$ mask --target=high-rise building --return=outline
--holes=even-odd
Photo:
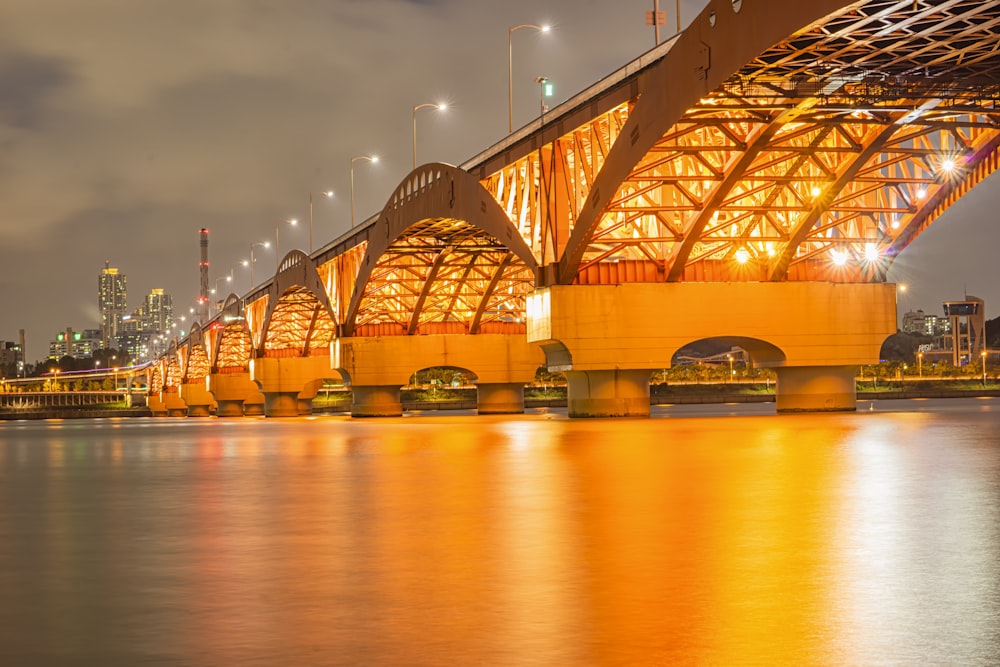
[[[162,288],[154,288],[146,297],[142,310],[142,331],[149,333],[164,333],[169,329],[172,322],[172,300],[170,295],[165,293]]]
[[[126,276],[117,269],[109,266],[109,261],[106,261],[105,266],[99,276],[99,290],[98,294],[101,319],[101,332],[102,346],[106,349],[117,348],[117,341],[121,328],[122,319],[127,312],[126,281]]]

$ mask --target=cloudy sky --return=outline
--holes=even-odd
[[[411,168],[412,109],[415,104],[446,101],[450,109],[418,114],[418,160],[458,164],[502,138],[507,132],[507,28],[524,23],[552,24],[548,35],[526,30],[514,34],[514,128],[534,119],[538,109],[537,75],[554,80],[557,104],[653,46],[653,33],[643,22],[652,0],[137,0],[5,0],[0,8],[0,340],[16,340],[18,329],[27,329],[29,360],[45,358],[48,342],[60,330],[98,327],[97,276],[106,259],[128,275],[129,308],[137,307],[152,287],[171,292],[178,313],[194,305],[198,290],[198,228],[210,228],[212,281],[233,271],[239,292],[249,285],[248,271],[239,265],[254,241],[274,240],[275,221],[296,216],[301,225],[281,229],[281,252],[308,245],[308,193],[332,189],[337,196],[314,203],[314,243],[316,248],[350,227],[350,159],[376,153],[380,163],[355,165],[357,219],[380,210],[392,189]],[[939,310],[941,300],[961,297],[964,289],[987,299],[988,317],[1000,306],[996,267],[1000,180],[994,177],[933,226],[898,261],[892,277],[911,286],[903,306]],[[258,249],[258,280],[274,268],[274,250]],[[682,15],[686,22],[704,5],[704,0],[683,0]],[[675,3],[662,0],[671,28]]]

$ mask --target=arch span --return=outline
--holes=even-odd
[[[667,53],[638,77],[633,108],[591,189],[560,260],[557,281],[562,284],[642,281],[745,281],[826,280],[837,282],[880,282],[897,254],[948,206],[996,170],[1000,146],[1000,3],[996,0],[952,0],[945,2],[786,0],[740,3],[739,12],[730,0],[712,0]]]
[[[431,333],[494,333],[523,331],[525,293],[533,286],[537,271],[537,261],[500,206],[471,174],[450,165],[434,163],[418,167],[401,182],[383,209],[367,245],[341,331],[343,336]]]
[[[328,348],[336,329],[332,307],[312,260],[303,251],[293,250],[286,255],[270,285],[257,356],[312,356],[328,353]]]

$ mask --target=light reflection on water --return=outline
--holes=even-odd
[[[854,414],[776,417],[757,405],[710,407],[656,408],[656,419],[572,421],[553,413],[500,418],[435,414],[374,421],[329,417],[306,420],[121,420],[0,424],[0,664],[261,664],[517,665],[662,664],[998,664],[1000,657],[1000,426],[995,401],[904,402]]]

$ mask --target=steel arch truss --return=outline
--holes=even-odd
[[[212,360],[212,373],[228,373],[246,371],[253,351],[253,342],[246,318],[243,313],[241,301],[236,295],[229,295],[213,327],[214,338]]]
[[[433,333],[524,333],[525,296],[534,286],[537,265],[530,250],[513,229],[507,216],[472,175],[444,164],[431,164],[418,168],[405,179],[385,207],[378,223],[384,234],[368,243],[344,327],[345,336],[407,335]]]
[[[549,264],[557,260],[568,239],[568,233],[581,211],[611,148],[617,141],[634,102],[629,101],[601,114],[567,134],[515,161],[482,181],[482,186],[492,194],[532,250],[534,256],[540,264]]]
[[[1000,139],[1000,5],[997,0],[872,0],[854,3],[806,27],[764,51],[667,126],[602,206],[585,239],[560,272],[562,282],[597,283],[660,280],[831,280],[839,282],[880,281],[899,252],[954,201],[995,170]],[[631,114],[655,115],[640,95]]]
[[[337,329],[329,300],[311,259],[303,252],[295,250],[285,256],[271,285],[267,303],[267,311],[263,319],[263,329],[257,355],[271,357],[307,356],[326,354]]]
[[[164,377],[163,385],[165,389],[173,388],[175,389],[183,383],[183,369],[180,362],[178,349],[173,344],[166,354]]]

